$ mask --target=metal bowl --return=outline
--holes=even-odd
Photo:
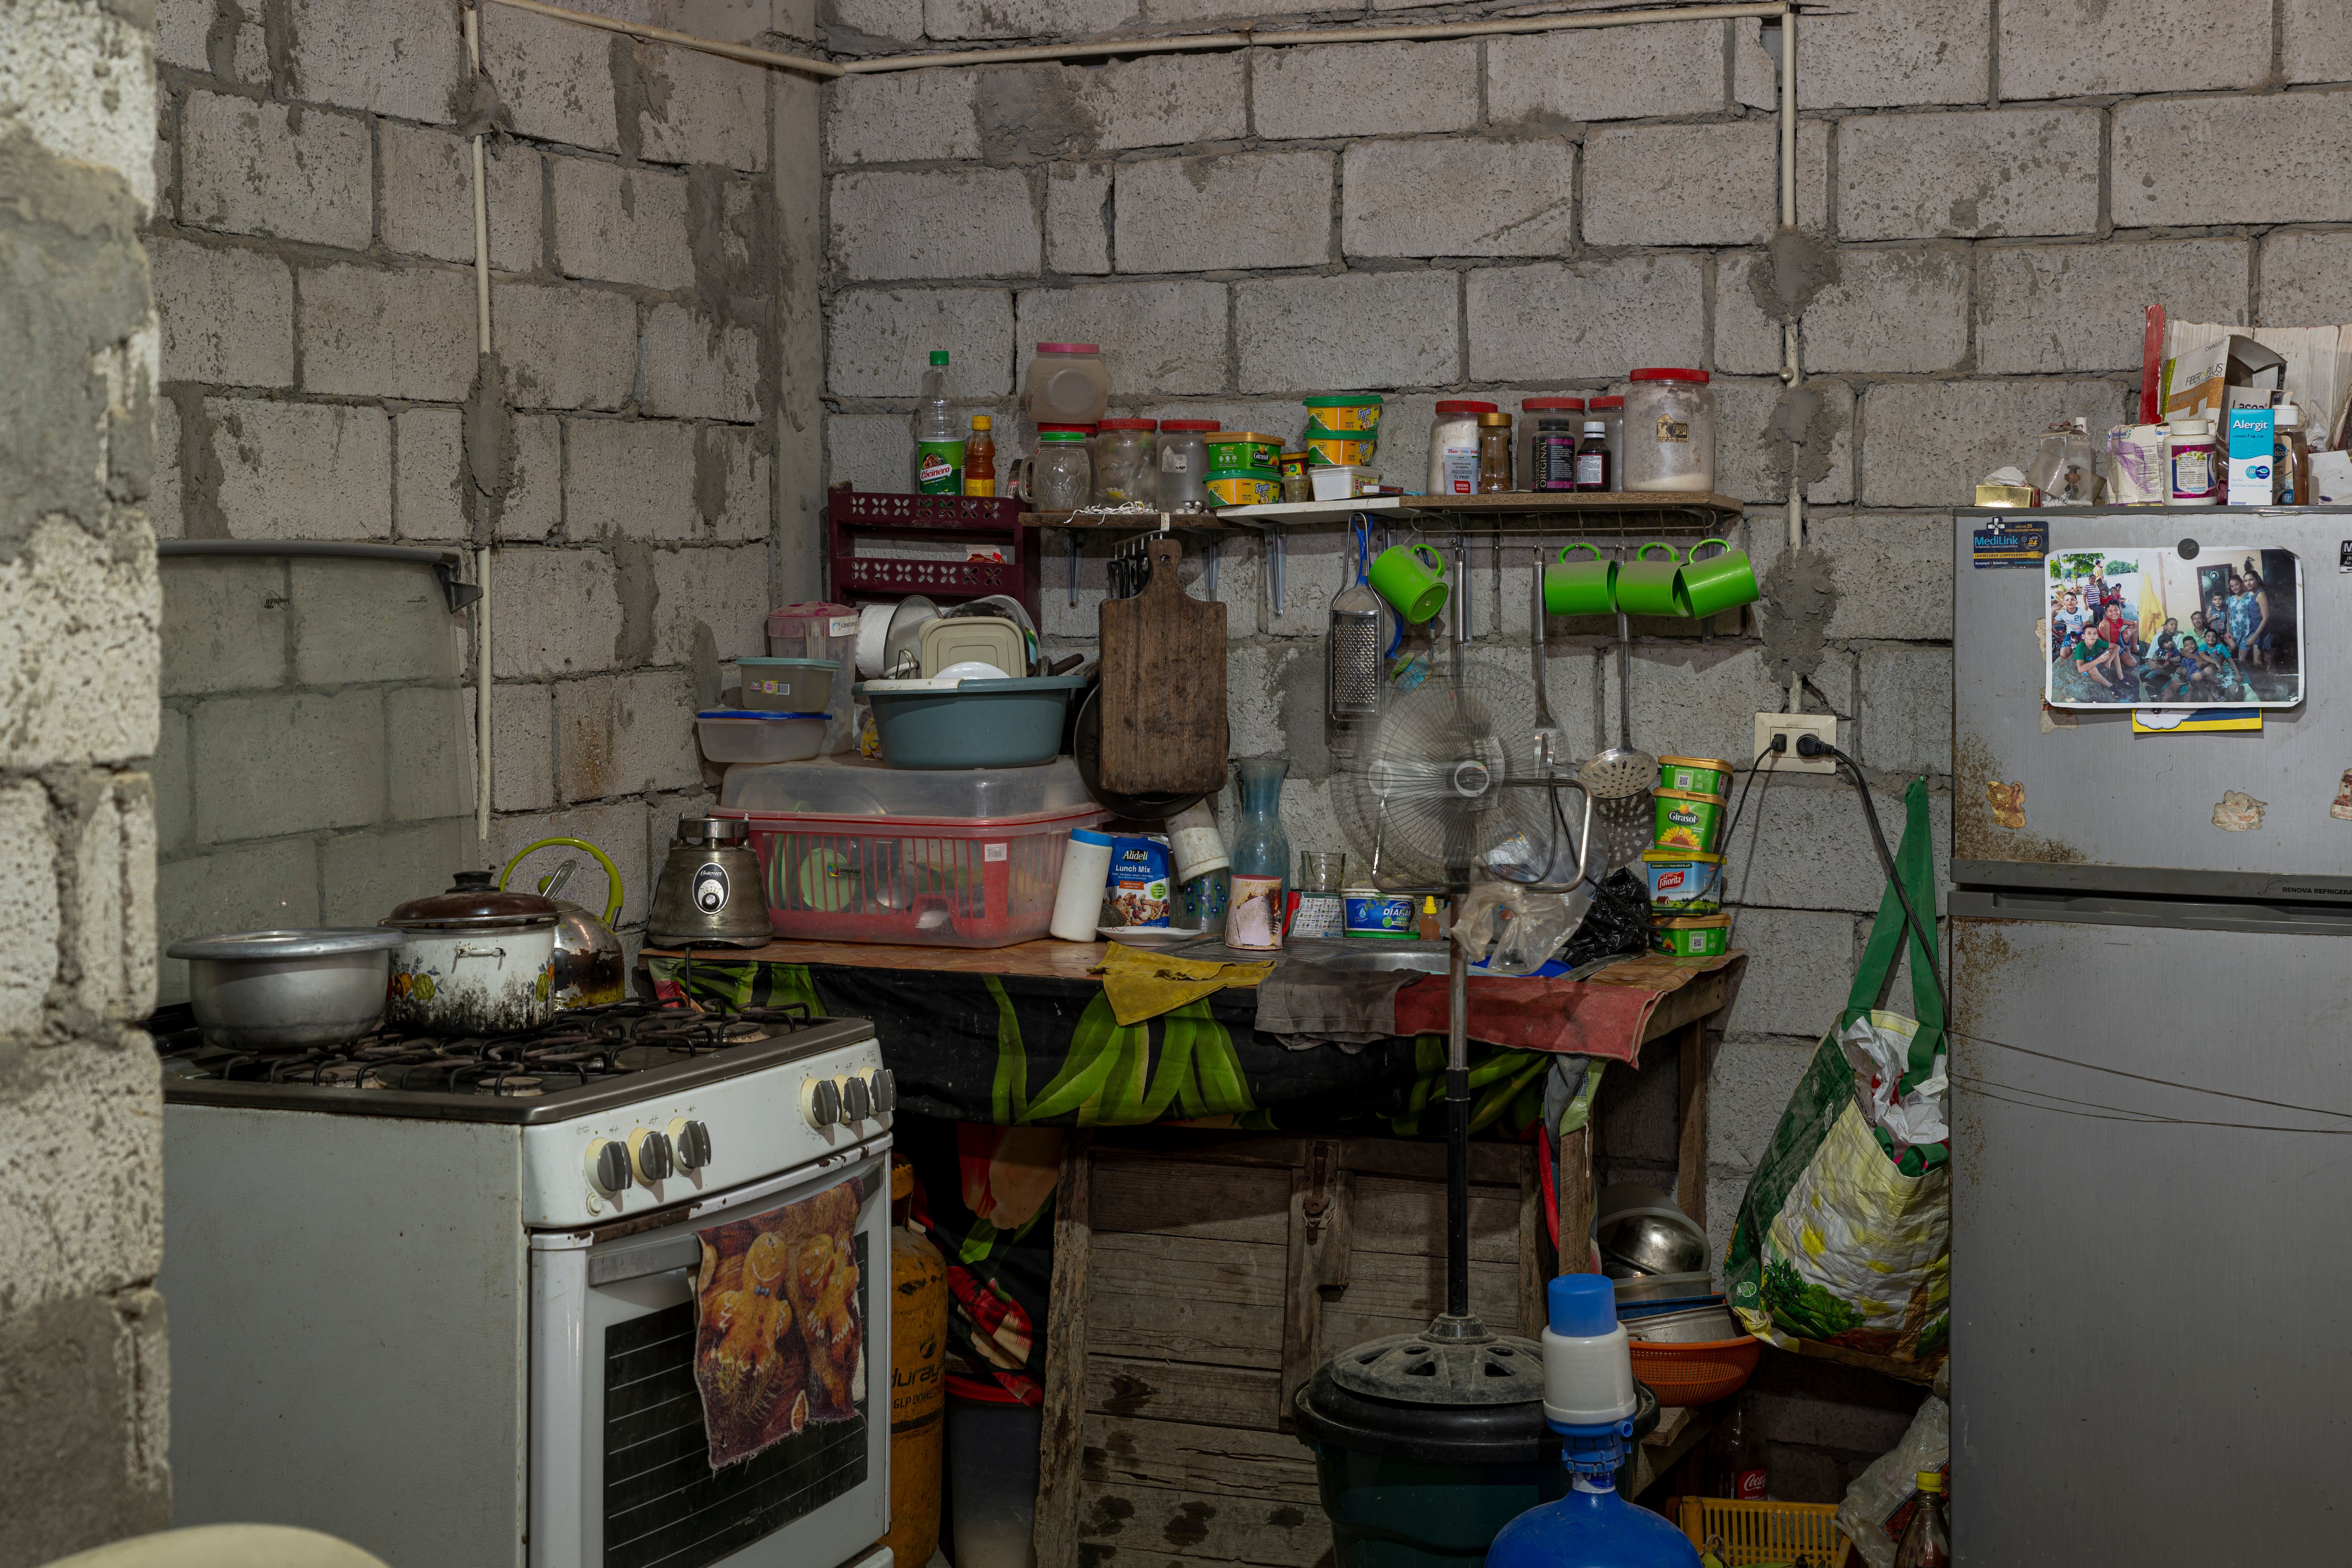
[[[1596,1227],[1595,1237],[1605,1258],[1618,1259],[1639,1272],[1655,1275],[1680,1274],[1706,1269],[1709,1258],[1706,1235],[1676,1209],[1639,1208],[1618,1213]]]
[[[349,1042],[374,1026],[384,1012],[392,956],[405,934],[393,928],[262,931],[184,939],[169,945],[167,955],[189,962],[190,1005],[205,1042],[214,1046],[265,1052],[291,1052]]]
[[[1631,1340],[1652,1343],[1712,1343],[1738,1339],[1746,1332],[1726,1306],[1714,1303],[1622,1321]]]
[[[1681,1301],[1694,1303],[1715,1293],[1710,1273],[1703,1269],[1685,1274],[1664,1275],[1610,1275],[1615,1281],[1615,1298],[1621,1308],[1649,1302]]]

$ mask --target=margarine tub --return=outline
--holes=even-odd
[[[1655,952],[1676,956],[1703,957],[1719,956],[1728,951],[1729,916],[1721,914],[1672,919],[1657,922],[1653,926],[1652,945]]]
[[[1659,789],[1723,796],[1727,795],[1733,777],[1732,763],[1719,759],[1665,756],[1661,758]]]
[[[1713,914],[1720,909],[1720,888],[1723,857],[1678,849],[1654,848],[1643,854],[1643,858],[1653,913],[1662,916]]]
[[[1342,889],[1344,937],[1396,940],[1412,939],[1419,933],[1412,898],[1404,894],[1389,894],[1374,887],[1360,886]]]
[[[1282,500],[1282,479],[1277,468],[1213,468],[1207,476],[1206,486],[1218,507],[1225,507],[1279,503]]]
[[[1654,792],[1654,845],[1660,849],[1682,849],[1710,855],[1716,852],[1727,799],[1722,795],[1660,789]]]

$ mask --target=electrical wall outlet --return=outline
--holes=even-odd
[[[1827,756],[1807,758],[1798,755],[1798,737],[1810,733],[1825,744],[1835,745],[1837,717],[1825,713],[1759,713],[1755,714],[1753,755],[1763,753],[1769,748],[1776,734],[1786,735],[1786,752],[1777,756],[1765,756],[1758,766],[1785,773],[1833,773],[1835,767],[1834,760]]]

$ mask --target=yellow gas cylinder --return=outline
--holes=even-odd
[[[913,1184],[911,1166],[898,1162],[893,1167],[891,1400],[891,1526],[882,1542],[904,1568],[921,1568],[936,1552],[940,1537],[945,1392],[943,1367],[949,1300],[944,1260],[935,1246],[907,1225]]]

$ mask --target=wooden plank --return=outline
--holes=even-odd
[[[1713,1430],[1713,1420],[1691,1411],[1687,1419],[1678,1426],[1670,1428],[1666,1420],[1637,1447],[1634,1458],[1633,1490],[1636,1498],[1664,1477]],[[1668,1410],[1662,1415],[1671,1416],[1676,1413]]]
[[[1349,1281],[1353,1173],[1339,1167],[1340,1144],[1335,1139],[1311,1142],[1306,1164],[1294,1173],[1289,1205],[1280,1418],[1284,1429],[1289,1428],[1294,1394],[1313,1374],[1324,1356],[1320,1330],[1327,1299],[1345,1289]]]
[[[1703,1227],[1706,1221],[1707,1090],[1709,1068],[1706,1019],[1700,1018],[1685,1026],[1678,1037],[1678,1155],[1675,1202],[1691,1219]]]
[[[1413,1141],[1382,1138],[1347,1139],[1342,1163],[1361,1174],[1381,1174],[1442,1182],[1445,1179],[1446,1150],[1443,1140]],[[1474,1140],[1470,1145],[1469,1179],[1475,1184],[1516,1186],[1521,1164],[1534,1157],[1528,1145]]]
[[[1096,1353],[1089,1355],[1086,1410],[1116,1417],[1135,1417],[1276,1432],[1282,1394],[1278,1372],[1137,1359]]]
[[[1175,1237],[1109,1233],[1091,1237],[1093,1289],[1097,1297],[1109,1293],[1163,1297],[1203,1303],[1279,1308],[1283,1306],[1287,1249],[1283,1246]]]
[[[1097,1233],[1145,1233],[1196,1238],[1286,1245],[1292,1184],[1285,1171],[1193,1162],[1123,1160],[1097,1162],[1092,1179],[1092,1229]]]
[[[1727,971],[1712,971],[1662,996],[1644,1028],[1643,1043],[1661,1039],[1692,1021],[1718,1012],[1725,1005],[1728,991],[1729,975]]]
[[[1141,1296],[1098,1295],[1090,1305],[1087,1328],[1089,1353],[1150,1358],[1212,1366],[1257,1368],[1277,1372],[1282,1363],[1283,1312],[1279,1307],[1243,1308],[1175,1301]]]
[[[1593,1250],[1590,1237],[1594,1197],[1592,1164],[1592,1125],[1589,1121],[1586,1126],[1560,1136],[1557,1175],[1559,1183],[1559,1271],[1564,1274],[1594,1272]]]
[[[1184,1162],[1288,1168],[1303,1162],[1306,1139],[1223,1129],[1150,1125],[1097,1131],[1096,1163],[1175,1159]]]
[[[1223,605],[1192,597],[1178,581],[1182,545],[1172,536],[1159,535],[1148,542],[1151,575],[1139,595],[1104,602],[1097,607],[1101,681],[1097,697],[1100,731],[1098,773],[1103,789],[1129,795],[1181,794],[1221,789],[1229,776],[1226,672],[1227,612]]]
[[[1295,1437],[1282,1434],[1151,1419],[1105,1417],[1090,1420],[1081,1458],[1083,1480],[1106,1485],[1193,1492],[1319,1508],[1315,1462],[1309,1450]]]
[[[1084,1131],[1074,1131],[1066,1140],[1063,1164],[1055,1194],[1055,1253],[1046,1318],[1046,1356],[1037,1491],[1033,1532],[1039,1568],[1076,1568],[1078,1496],[1076,1459],[1080,1446],[1087,1371],[1091,1260],[1088,1179],[1092,1165]]]
[[[1446,1245],[1444,1182],[1363,1174],[1357,1176],[1353,1244],[1359,1251],[1442,1258]],[[1469,1194],[1470,1255],[1474,1261],[1515,1262],[1519,1253],[1518,1194],[1513,1188],[1473,1184]]]
[[[1544,1226],[1540,1173],[1532,1160],[1524,1166],[1518,1209],[1518,1332],[1535,1338],[1548,1321],[1547,1281],[1549,1275],[1544,1256]]]
[[[1318,1568],[1333,1555],[1328,1520],[1318,1506],[1235,1499],[1188,1491],[1082,1480],[1079,1532],[1082,1568],[1130,1568],[1128,1552],[1164,1554],[1192,1564],[1212,1562],[1259,1564],[1266,1568]]]

